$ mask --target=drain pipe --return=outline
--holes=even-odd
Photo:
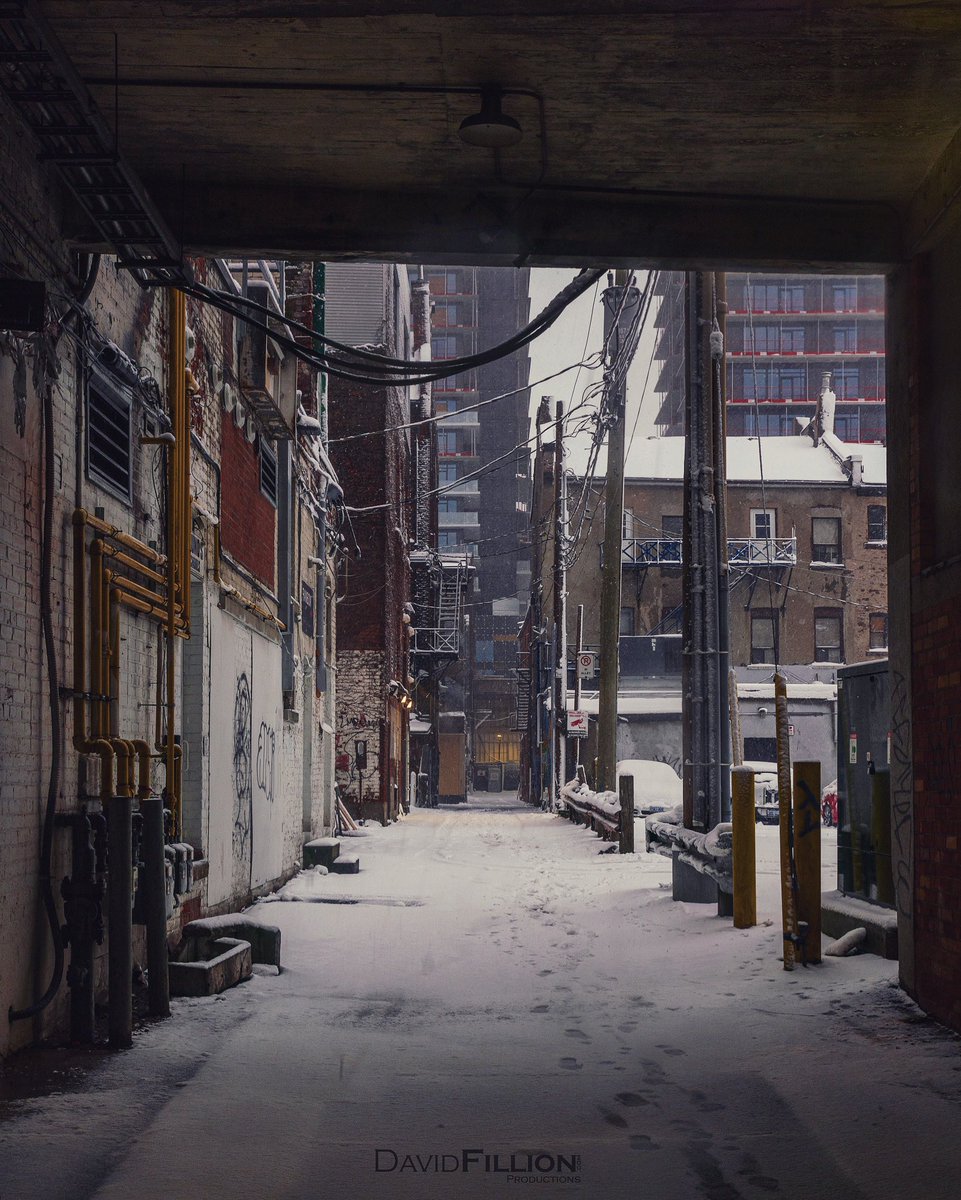
[[[133,879],[132,856],[132,789],[126,779],[117,789],[119,794],[111,799],[108,815],[108,940],[109,1043],[112,1049],[126,1048],[132,1044],[132,885]]]
[[[144,875],[143,880],[148,970],[148,1000],[150,1016],[157,1018],[169,1017],[170,1009],[168,955],[166,921],[164,811],[163,797],[154,793],[150,785],[150,749],[147,741],[135,741],[133,745],[139,756],[140,772],[138,791],[139,804],[143,819],[143,843]]]

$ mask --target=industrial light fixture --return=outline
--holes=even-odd
[[[466,143],[488,149],[503,149],[517,144],[522,138],[521,126],[515,119],[502,112],[502,90],[498,87],[482,88],[480,111],[465,118],[459,126],[459,136]]]

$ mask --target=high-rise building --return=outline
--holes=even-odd
[[[837,398],[833,432],[845,442],[884,443],[886,435],[885,406],[884,279],[879,276],[751,274],[727,274],[726,388],[729,435],[761,435],[767,436],[792,434],[813,417],[826,383]],[[655,288],[660,300],[655,358],[662,364],[656,389],[661,399],[657,423],[662,434],[677,434],[683,431],[684,391],[684,276],[672,272],[660,274]]]
[[[462,546],[472,551],[477,571],[470,599],[472,669],[464,700],[475,731],[473,750],[476,786],[514,786],[520,749],[515,716],[518,624],[527,607],[530,582],[529,550],[526,544],[529,492],[529,357],[524,349],[433,385],[434,413],[450,415],[437,424],[439,488],[438,537],[440,550]],[[498,268],[449,267],[424,269],[432,297],[432,357],[436,360],[463,357],[504,341],[527,322],[529,271]]]

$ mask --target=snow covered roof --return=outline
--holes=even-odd
[[[847,485],[849,480],[837,458],[826,444],[815,446],[810,437],[797,435],[777,437],[729,437],[726,444],[728,480],[733,483],[760,483],[762,471],[766,483],[819,483]],[[626,480],[631,481],[682,481],[684,465],[684,437],[650,437],[633,439],[626,461]],[[882,486],[886,482],[884,446],[842,444],[844,456],[859,455],[863,463],[863,482]],[[569,461],[574,474],[583,473],[587,464],[587,447],[577,446],[571,449]],[[602,447],[595,475],[603,477],[606,470],[606,447]]]
[[[680,714],[682,710],[682,701],[680,691],[671,693],[618,694],[617,715],[667,715]],[[599,699],[597,692],[581,697],[581,710],[591,715],[597,715],[599,708]],[[568,696],[568,708],[573,709],[573,698]]]
[[[789,700],[813,699],[832,700],[836,698],[837,689],[835,684],[824,682],[796,683],[788,682],[787,691]],[[772,681],[764,683],[738,683],[737,691],[740,699],[774,700],[774,685]]]

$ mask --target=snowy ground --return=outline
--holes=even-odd
[[[199,1197],[278,1200],[543,1196],[728,1200],[764,1196],[851,1200],[884,1196],[933,1200],[956,1195],[961,1072],[959,1040],[922,1018],[894,985],[895,966],[871,956],[826,960],[822,966],[785,974],[778,959],[777,828],[758,828],[761,926],[737,932],[710,907],[671,902],[669,862],[657,856],[599,854],[602,843],[582,829],[502,797],[480,796],[465,807],[415,811],[397,825],[344,845],[362,856],[360,876],[303,876],[292,890],[309,899],[256,905],[254,917],[284,930],[284,972],[267,972],[219,998],[176,1002],[174,1019],[139,1033],[134,1049],[84,1072],[66,1071],[61,1093],[0,1104],[0,1197],[4,1200],[119,1200]],[[577,1181],[484,1171],[482,1159],[467,1172],[434,1173],[434,1163],[458,1163],[465,1148],[500,1155],[499,1166],[523,1165],[529,1151],[578,1158]],[[834,834],[824,832],[825,886],[834,886]],[[389,1151],[428,1172],[375,1170],[395,1162]]]

